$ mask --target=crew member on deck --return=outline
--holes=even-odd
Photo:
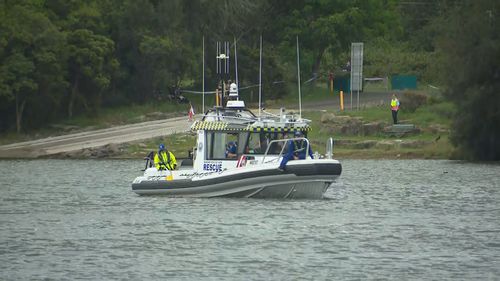
[[[155,165],[158,171],[159,170],[175,170],[177,166],[176,158],[175,158],[174,154],[169,151],[166,149],[164,144],[160,144],[158,153],[155,155],[154,160]]]
[[[299,139],[301,140],[290,140],[287,145],[288,147],[287,153],[284,155],[279,168],[281,170],[285,170],[286,165],[288,161],[293,160],[306,159],[306,157],[307,153],[308,153],[312,160],[314,158],[311,146],[309,144],[309,150],[308,152],[306,151],[307,147],[307,142],[303,139]],[[304,137],[302,131],[298,131],[294,134],[295,138],[302,138]]]

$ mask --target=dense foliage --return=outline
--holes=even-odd
[[[330,71],[339,69],[349,58],[351,42],[365,42],[365,75],[386,76],[400,73],[417,75],[419,80],[440,84],[447,89],[447,97],[455,102],[463,113],[458,117],[453,139],[456,145],[471,152],[471,157],[482,159],[499,159],[498,113],[500,105],[498,91],[499,62],[498,21],[499,14],[498,1],[446,0],[421,0],[415,1],[381,0],[209,0],[87,0],[28,0],[24,1],[2,0],[0,6],[0,132],[12,131],[27,132],[53,122],[83,114],[94,116],[104,107],[154,102],[175,87],[200,91],[202,83],[202,38],[205,38],[206,90],[213,89],[217,80],[215,72],[215,41],[237,41],[239,79],[241,87],[258,84],[259,66],[259,36],[263,35],[263,90],[266,98],[280,97],[286,90],[283,85],[296,81],[295,40],[300,37],[302,77],[324,79]]]
[[[443,30],[438,42],[439,49],[442,53],[443,63],[442,79],[447,86],[446,96],[457,105],[457,112],[451,136],[453,143],[460,148],[460,158],[479,160],[500,160],[500,20],[500,1],[478,0],[476,1],[467,1],[454,7],[439,22]]]
[[[215,41],[238,41],[239,74],[240,86],[258,84],[259,54],[259,38],[262,33],[264,43],[263,84],[267,99],[285,94],[284,83],[272,83],[276,81],[294,82],[295,76],[295,37],[301,37],[304,68],[307,76],[317,73],[325,52],[348,52],[350,41],[377,36],[390,36],[390,24],[397,23],[396,1],[281,1],[207,0],[184,1],[178,0],[91,0],[87,1],[67,0],[38,0],[16,1],[5,0],[0,2],[0,113],[2,121],[0,131],[15,129],[19,132],[25,132],[51,122],[81,114],[97,115],[102,107],[135,103],[153,102],[160,95],[167,95],[173,86],[201,90],[202,54],[202,38],[205,38],[207,89],[213,89],[217,80],[215,76]]]

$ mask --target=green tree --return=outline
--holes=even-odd
[[[71,87],[68,104],[68,117],[72,118],[75,103],[78,99],[86,110],[97,109],[90,107],[89,102],[92,97],[94,92],[98,92],[96,105],[100,105],[101,94],[110,84],[113,69],[117,66],[118,62],[112,58],[114,46],[114,42],[103,36],[94,34],[92,31],[85,29],[78,29],[67,34],[68,54],[68,61],[69,79]]]
[[[408,42],[397,42],[381,39],[379,40],[373,40],[365,44],[364,59],[364,75],[371,77],[383,77],[400,74],[416,75],[420,81],[436,82],[437,78],[434,71],[436,58],[435,52],[430,52],[419,50],[415,50],[410,46]]]
[[[465,158],[480,160],[500,160],[500,97],[500,2],[496,1],[479,0],[475,1],[461,1],[443,17],[439,23],[442,29],[437,43],[438,49],[443,59],[442,68],[443,80],[447,87],[446,96],[457,105],[458,113],[455,119],[451,137],[452,142],[457,146]]]
[[[179,86],[182,81],[191,79],[193,75],[192,71],[194,62],[192,47],[190,43],[189,33],[185,28],[186,19],[183,10],[183,1],[175,0],[177,1],[165,1],[161,2],[155,7],[154,16],[154,24],[150,33],[143,35],[139,44],[139,50],[151,72],[151,83],[153,90],[166,89],[170,86],[174,85]],[[177,15],[174,17],[165,17],[164,14],[172,14]]]
[[[132,0],[122,1],[112,0],[110,4],[105,9],[107,25],[109,26],[109,38],[114,41],[116,46],[115,55],[116,59],[120,62],[120,68],[117,77],[116,87],[121,96],[114,98],[126,102],[145,102],[150,98],[153,91],[151,80],[153,74],[144,57],[139,50],[141,42],[145,35],[154,36],[152,29],[154,25],[155,12],[155,8],[151,1],[145,0]]]
[[[0,95],[14,103],[16,116],[15,121],[17,133],[21,132],[23,125],[23,118],[27,104],[31,103],[32,108],[36,108],[36,102],[40,101],[40,96],[58,99],[51,91],[65,85],[61,66],[63,59],[59,55],[62,44],[62,35],[41,10],[36,1],[23,4],[1,4],[2,18],[0,25],[0,50]],[[43,119],[44,111],[40,111],[35,117]]]
[[[14,53],[5,59],[0,70],[0,74],[2,77],[0,81],[1,84],[2,94],[7,96],[8,99],[15,99],[16,124],[17,132],[20,133],[22,128],[22,118],[26,103],[30,96],[36,93],[38,86],[33,78],[35,67],[32,61],[19,53]]]
[[[396,1],[378,1],[374,0],[360,1],[337,0],[333,1],[321,1],[308,0],[304,1],[291,1],[289,9],[276,26],[282,31],[277,31],[282,41],[295,44],[295,36],[299,36],[301,43],[301,53],[310,60],[310,65],[313,75],[318,74],[321,62],[326,51],[332,53],[337,57],[348,50],[351,42],[371,40],[371,38],[390,35],[398,24],[398,19],[396,11]]]

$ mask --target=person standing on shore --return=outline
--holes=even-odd
[[[398,120],[397,117],[400,105],[400,103],[396,95],[397,94],[393,94],[391,102],[391,109],[393,121],[393,124],[398,124]]]

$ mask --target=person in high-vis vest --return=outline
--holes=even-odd
[[[393,94],[391,102],[391,109],[393,121],[394,124],[396,124],[398,123],[397,116],[399,110],[400,104],[400,103],[396,95],[394,94]]]
[[[176,158],[175,158],[174,154],[169,151],[166,149],[164,144],[160,144],[158,153],[155,155],[154,160],[155,165],[158,171],[159,170],[175,170],[177,166]]]

